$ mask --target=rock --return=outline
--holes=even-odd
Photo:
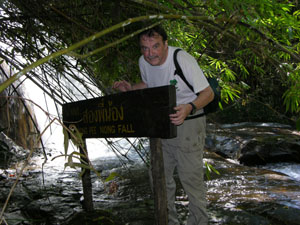
[[[22,224],[27,225],[27,224],[29,225],[30,224],[27,220],[22,214],[21,210],[17,210],[17,211],[6,213],[4,213],[4,217],[6,221],[9,225],[18,225]]]
[[[224,125],[216,126],[208,125],[208,132],[206,143],[206,147],[210,150],[226,158],[237,160],[241,163],[248,166],[263,165],[268,163],[287,162],[291,162],[300,163],[300,132],[293,130],[291,127],[279,124],[275,124],[241,123],[242,124]]]
[[[10,163],[12,156],[13,158],[13,154],[9,151],[9,147],[4,141],[0,140],[0,168],[7,168],[9,165],[9,161]]]
[[[44,210],[38,205],[32,202],[33,203],[31,203],[27,205],[22,208],[22,214],[25,215],[25,216],[30,223],[35,224],[39,224],[50,225],[55,224],[54,218],[52,214],[52,212],[48,212]]]
[[[95,224],[95,225],[99,224],[108,225],[122,225],[118,220],[117,222],[114,218],[114,215],[108,210],[95,210],[91,212],[80,212],[76,213],[69,218],[64,224],[69,225],[78,225],[87,224],[91,225]]]
[[[283,140],[279,139],[279,140],[275,138],[270,140],[270,138],[261,138],[263,139],[250,141],[246,146],[241,149],[240,156],[238,160],[243,164],[249,166],[262,165],[266,165],[267,163],[290,162],[300,163],[300,143],[295,142],[291,142],[288,140]]]
[[[237,163],[233,163],[229,160],[210,152],[205,152],[205,161],[210,163],[218,170],[221,175],[211,173],[211,180],[207,180],[208,211],[210,216],[210,224],[224,224],[263,225],[281,225],[283,224],[300,225],[299,214],[300,216],[299,182],[293,180],[287,175],[271,171],[253,167],[243,166]]]
[[[276,219],[282,223],[283,224],[296,225],[300,225],[300,216],[299,209],[294,208],[285,206],[277,205],[277,206],[274,210],[267,212],[268,215]]]
[[[137,164],[126,170],[120,164],[118,169],[102,171],[105,177],[113,171],[117,171],[120,175],[113,180],[119,184],[117,192],[112,195],[101,186],[95,183],[100,180],[94,176],[93,188],[95,211],[87,213],[82,211],[79,200],[81,189],[80,179],[75,172],[56,173],[55,179],[51,178],[49,182],[45,182],[45,186],[41,189],[39,178],[36,173],[24,178],[16,188],[4,218],[9,219],[20,219],[19,223],[8,223],[12,224],[33,224],[32,221],[38,221],[42,224],[59,224],[68,225],[85,224],[89,225],[100,224],[108,224],[149,225],[153,224],[154,204],[149,183],[148,168],[144,165]],[[212,164],[221,174],[211,173],[211,180],[206,180],[207,189],[208,209],[211,224],[278,225],[284,224],[282,218],[287,218],[288,224],[297,224],[298,214],[300,215],[300,200],[296,198],[299,194],[299,183],[282,174],[267,170],[240,165],[222,157],[217,154],[206,151],[204,157],[205,161]],[[177,189],[176,206],[178,210],[180,223],[185,224],[188,213],[188,200],[177,177],[178,188]],[[10,185],[0,191],[4,194],[0,199],[4,203]],[[8,182],[13,183],[12,177],[1,182],[2,187]],[[49,179],[46,173],[45,180]],[[294,206],[298,205],[299,209]]]
[[[26,159],[26,155],[27,156],[29,151],[20,146],[18,146],[15,142],[2,132],[0,132],[0,168],[6,169],[7,168],[10,166],[19,162],[22,160]]]
[[[53,224],[73,225],[78,224],[96,224],[102,222],[109,225],[112,221],[116,224],[139,225],[153,225],[154,205],[151,189],[149,182],[148,169],[144,164],[138,163],[125,165],[116,157],[108,160],[104,158],[95,160],[95,168],[101,172],[102,180],[92,174],[93,184],[93,195],[95,211],[90,213],[83,212],[79,201],[82,196],[82,185],[77,172],[73,170],[62,171],[52,166],[44,166],[45,183],[41,182],[40,171],[30,172],[20,180],[13,194],[5,214],[5,219],[20,219],[15,223],[9,220],[8,224],[30,224],[34,220],[41,220],[45,218]],[[204,161],[212,165],[221,175],[212,172],[210,178],[205,180],[207,189],[208,209],[210,224],[277,225],[287,224],[299,225],[300,206],[299,189],[299,182],[284,174],[264,169],[242,165],[236,160],[225,158],[210,151],[205,151]],[[279,131],[286,134],[283,139],[278,137],[269,141],[280,147],[280,140],[283,140],[282,152],[286,143],[297,143],[297,135],[287,135],[292,133],[289,129],[246,127],[224,127],[217,132],[218,140],[222,140],[227,147],[226,155],[232,151],[231,157],[235,159],[241,154],[240,150],[248,146],[252,149],[267,143],[268,138],[276,136]],[[182,224],[186,223],[188,212],[188,200],[177,176],[176,207],[179,215],[179,219]],[[11,187],[15,180],[15,177],[6,176],[3,171],[3,177],[0,181],[1,190],[0,195],[0,204],[4,203]],[[111,181],[119,186],[113,193],[109,194],[110,182],[103,182],[113,171],[119,174]],[[297,151],[291,144],[288,148]],[[231,143],[235,144],[230,148]]]

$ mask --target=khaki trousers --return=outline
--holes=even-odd
[[[185,121],[182,125],[178,126],[177,131],[177,137],[172,139],[162,139],[162,144],[164,163],[166,182],[169,221],[168,225],[179,225],[175,204],[175,197],[176,185],[173,177],[175,168],[176,168],[182,185],[189,199],[189,215],[187,225],[207,225],[208,221],[208,218],[206,210],[206,190],[204,186],[203,173],[203,150],[205,142],[206,130],[206,119],[204,115],[203,117]]]

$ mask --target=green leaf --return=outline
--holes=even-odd
[[[112,180],[116,177],[117,177],[121,176],[117,173],[116,172],[112,172],[105,180],[105,182],[108,182]]]
[[[74,145],[78,147],[84,146],[83,145],[84,142],[82,137],[83,135],[77,128],[74,124],[72,124],[69,126],[71,133],[71,139]]]
[[[211,177],[210,175],[212,171],[213,172],[217,174],[218,175],[220,175],[220,172],[216,169],[210,164],[206,162],[205,161],[206,172],[206,176],[209,181]]]
[[[220,172],[216,169],[210,164],[208,165],[211,170],[212,171],[218,175],[220,175]]]

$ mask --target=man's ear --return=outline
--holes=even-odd
[[[166,40],[164,44],[167,48],[168,46],[168,40]]]

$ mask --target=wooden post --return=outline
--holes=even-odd
[[[173,138],[177,136],[177,129],[175,125],[170,122],[169,115],[174,112],[174,108],[176,105],[176,88],[172,85],[158,87],[124,92],[106,96],[64,104],[62,109],[64,125],[68,127],[73,124],[82,135],[83,139],[87,138],[124,137],[150,137],[151,161],[152,167],[153,189],[155,201],[155,215],[157,225],[167,225],[168,220],[167,215],[166,185],[165,183],[163,159],[160,138]],[[84,208],[88,211],[93,210],[92,189],[90,171],[86,170],[82,178],[84,197]]]
[[[85,169],[84,174],[83,172],[81,179],[82,177],[83,195],[84,198],[83,203],[83,209],[87,211],[93,211],[94,207],[93,206],[92,187],[91,177],[90,175],[90,171],[89,169]],[[80,147],[80,153],[86,155],[87,153],[86,142],[85,138],[84,140],[83,138],[85,151]],[[82,157],[80,157],[82,161],[88,163],[88,160],[84,157],[80,156]],[[84,169],[82,168],[81,170],[83,171]]]
[[[155,217],[156,225],[168,225],[167,202],[166,187],[164,171],[163,156],[161,143],[161,139],[157,138],[150,138],[151,161],[152,170],[153,186],[154,197],[155,211]]]

